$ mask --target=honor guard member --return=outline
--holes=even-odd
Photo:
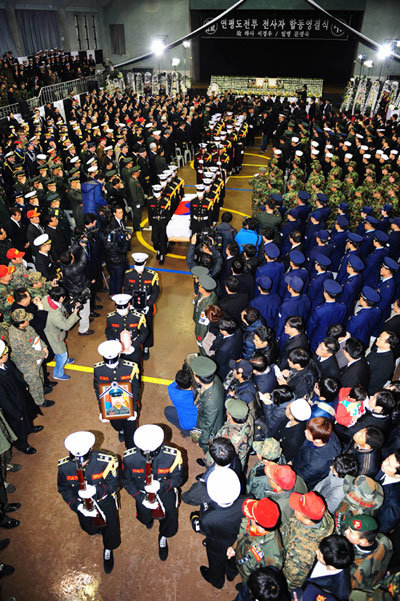
[[[144,343],[143,355],[143,359],[146,360],[150,357],[149,348],[154,345],[153,326],[153,316],[155,312],[155,303],[160,293],[158,273],[144,266],[149,256],[145,253],[132,253],[132,257],[134,261],[134,269],[126,272],[124,283],[124,292],[132,296],[134,309],[146,316],[146,323],[149,331],[148,337]]]
[[[212,203],[205,194],[205,184],[198,184],[196,187],[196,192],[197,198],[194,198],[191,202],[191,209],[190,213],[191,217],[191,221],[190,226],[192,234],[201,232],[205,228],[209,226],[212,218]]]
[[[104,548],[103,557],[104,572],[111,573],[114,564],[113,550],[119,546],[121,541],[116,502],[115,497],[118,489],[117,460],[114,456],[104,452],[92,450],[96,438],[91,432],[79,431],[71,434],[65,439],[64,444],[70,455],[58,461],[58,491],[72,510],[77,513],[81,528],[90,535],[102,534]]]
[[[118,294],[111,297],[116,306],[116,310],[107,314],[105,334],[108,340],[118,340],[121,344],[123,348],[122,353],[127,360],[135,362],[141,367],[142,351],[142,347],[148,336],[148,330],[145,315],[132,309],[130,303],[133,296],[126,294]],[[124,347],[125,336],[128,337],[127,343]]]
[[[139,407],[140,391],[139,367],[137,363],[120,358],[120,354],[122,350],[122,346],[120,342],[116,340],[109,340],[102,343],[98,346],[98,353],[103,357],[103,361],[94,365],[94,388],[98,400],[100,412],[99,418],[102,423],[106,423],[110,422],[111,426],[118,432],[120,442],[125,441],[126,448],[130,447],[133,434],[136,428],[137,412]],[[126,418],[116,419],[114,418],[110,420],[103,418],[100,401],[101,394],[100,389],[100,384],[111,386],[114,382],[122,384],[130,382],[132,390],[133,400],[134,415]]]
[[[164,434],[162,428],[156,425],[146,424],[136,430],[133,440],[134,446],[124,452],[123,465],[123,486],[135,500],[138,520],[148,528],[152,528],[155,518],[160,519],[158,540],[159,556],[163,562],[168,558],[168,548],[167,539],[175,535],[178,528],[178,489],[182,484],[184,479],[181,452],[177,449],[163,444]],[[150,482],[146,485],[146,475]]]
[[[152,228],[152,241],[154,249],[157,251],[157,259],[160,265],[164,264],[165,258],[168,248],[168,240],[166,230],[170,214],[170,202],[163,195],[163,186],[159,184],[152,185],[153,196],[150,198],[148,206],[149,216],[149,221]]]
[[[51,244],[48,234],[42,234],[34,240],[34,247],[38,249],[35,255],[35,266],[36,270],[41,272],[44,277],[48,280],[51,281],[57,277],[57,267],[54,262],[50,254]]]

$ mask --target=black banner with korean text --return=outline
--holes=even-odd
[[[293,40],[309,40],[348,41],[349,37],[347,31],[328,18],[319,15],[314,11],[239,11],[212,25],[202,33],[202,39],[234,39]],[[344,13],[335,12],[335,16],[351,25],[351,15]],[[201,25],[213,18],[216,13],[201,12]]]

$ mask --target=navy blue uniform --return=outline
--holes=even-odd
[[[264,319],[266,324],[267,325],[272,328],[276,327],[277,316],[281,302],[281,297],[277,294],[270,293],[268,294],[260,294],[250,302],[250,306],[256,308]]]
[[[326,337],[329,326],[338,323],[344,323],[346,315],[346,308],[343,303],[335,301],[326,302],[312,310],[308,326],[308,336],[310,341],[311,349],[314,352],[320,342]]]
[[[348,317],[353,315],[356,303],[359,298],[361,289],[363,285],[363,276],[359,273],[354,275],[348,275],[347,279],[342,283],[343,287],[343,291],[340,297],[340,301],[346,305],[347,313]]]
[[[273,261],[265,264],[259,267],[256,271],[255,278],[255,282],[261,276],[267,276],[271,278],[272,284],[271,293],[279,293],[282,279],[284,275],[284,268],[283,264]],[[256,292],[256,298],[258,295]]]
[[[380,277],[380,269],[382,265],[383,259],[387,256],[389,252],[389,248],[377,248],[370,253],[367,257],[365,263],[365,268],[363,272],[364,284],[369,286],[375,289],[378,285]]]
[[[320,305],[324,303],[324,298],[323,294],[324,290],[323,286],[326,279],[333,279],[333,275],[330,271],[317,273],[312,279],[308,291],[308,296],[311,302],[312,308],[315,308]]]
[[[300,295],[295,297],[291,297],[285,300],[282,304],[280,312],[278,316],[279,319],[276,328],[276,336],[277,338],[281,337],[281,343],[286,342],[286,337],[283,341],[282,335],[286,320],[288,317],[297,315],[300,316],[307,322],[311,308],[311,302],[307,295]]]
[[[377,307],[373,307],[369,308],[363,308],[355,315],[350,318],[347,324],[347,331],[354,337],[359,339],[363,343],[366,348],[368,348],[371,337],[379,326],[381,319],[381,310]]]

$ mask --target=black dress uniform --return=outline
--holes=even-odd
[[[105,333],[107,340],[116,340],[120,341],[120,335],[122,331],[127,330],[131,333],[133,351],[130,355],[124,354],[125,359],[141,365],[142,352],[141,348],[148,338],[149,332],[144,314],[143,314],[131,309],[127,315],[121,315],[116,311],[107,314]]]
[[[78,494],[79,488],[79,482],[75,463],[69,456],[62,459],[58,462],[58,491],[70,508],[77,513],[81,528],[90,535],[102,533],[104,548],[113,550],[121,544],[120,531],[116,505],[114,497],[119,487],[117,471],[118,463],[116,457],[101,451],[92,451],[89,462],[84,469],[85,478],[87,483],[96,487],[96,494],[93,498],[105,516],[106,526],[100,527],[94,525],[92,518],[84,516],[77,508],[82,501]]]
[[[157,259],[164,258],[167,253],[168,245],[168,240],[166,230],[168,222],[170,218],[170,211],[171,203],[169,199],[163,194],[158,198],[153,195],[150,199],[148,204],[149,222],[152,228],[152,232],[151,237],[153,246],[157,253]]]
[[[212,213],[213,201],[204,194],[203,194],[202,198],[195,198],[191,201],[190,222],[190,226],[192,234],[201,232],[205,228],[212,224]]]
[[[149,308],[146,314],[146,321],[149,332],[147,338],[143,344],[146,347],[152,347],[154,343],[153,328],[153,315],[155,311],[155,303],[160,293],[158,273],[148,268],[144,268],[143,272],[139,273],[134,269],[129,271],[125,274],[124,285],[124,290],[126,294],[130,294],[133,298],[133,304],[135,304],[135,291],[142,291],[146,293],[146,304],[145,306]],[[143,309],[136,306],[135,307],[138,311]]]
[[[134,410],[137,412],[140,405],[140,386],[139,367],[137,363],[123,359],[119,359],[118,364],[113,368],[108,367],[104,361],[94,364],[94,388],[99,404],[100,411],[100,403],[99,399],[100,395],[99,384],[106,384],[111,385],[112,382],[131,382],[132,389]],[[126,448],[132,447],[133,436],[136,426],[136,420],[120,419],[114,419],[109,421],[111,425],[117,432],[123,432]]]
[[[153,479],[160,481],[160,488],[157,494],[165,511],[165,517],[160,520],[160,527],[159,534],[168,538],[176,534],[178,527],[177,498],[177,488],[181,486],[184,479],[181,452],[177,449],[166,445],[162,445],[153,460],[152,467]],[[140,522],[148,527],[153,523],[152,511],[143,505],[143,501],[146,497],[144,492],[145,480],[145,458],[140,449],[135,446],[125,451],[123,461],[123,486],[136,501],[137,517]]]
[[[57,277],[57,267],[52,259],[51,255],[47,255],[39,251],[36,256],[35,265],[36,270],[42,273],[45,278],[50,281]]]

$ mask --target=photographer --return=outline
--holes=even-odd
[[[215,241],[207,230],[205,230],[199,234],[195,234],[191,237],[191,241],[188,250],[186,260],[188,266],[190,270],[196,266],[201,266],[206,267],[209,271],[209,276],[213,278],[220,272],[222,265],[222,258],[220,253],[215,246]]]
[[[74,358],[68,358],[67,347],[65,343],[66,331],[72,328],[79,320],[78,312],[81,304],[76,303],[72,314],[68,316],[66,310],[62,304],[65,300],[67,296],[67,290],[62,286],[57,286],[50,291],[50,294],[42,299],[43,307],[48,313],[45,331],[46,337],[54,353],[56,363],[53,374],[54,379],[59,380],[69,380],[70,376],[64,374],[64,366],[68,363],[74,363]]]
[[[94,330],[89,329],[90,305],[90,290],[87,288],[90,283],[86,275],[86,269],[88,261],[87,240],[82,239],[78,242],[75,242],[68,251],[65,251],[60,258],[60,264],[62,275],[62,282],[70,298],[79,302],[79,316],[80,320],[79,329],[79,335],[84,336],[92,335]]]
[[[105,252],[105,258],[108,271],[110,275],[109,289],[110,297],[114,295],[122,293],[122,287],[126,263],[126,254],[130,244],[131,234],[126,230],[123,222],[124,212],[122,207],[116,206],[113,210],[113,217],[110,222],[101,233],[101,237]]]

